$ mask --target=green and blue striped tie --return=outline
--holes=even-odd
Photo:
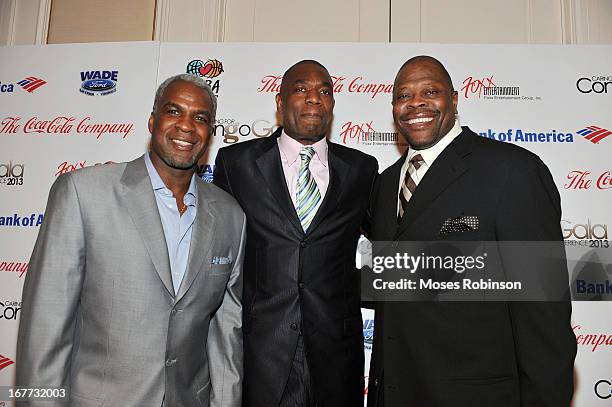
[[[313,147],[305,147],[300,152],[301,161],[298,173],[297,189],[296,200],[298,216],[304,231],[307,231],[318,209],[321,199],[321,194],[313,177],[309,168],[309,165],[315,152]]]

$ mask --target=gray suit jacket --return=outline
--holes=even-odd
[[[17,348],[17,386],[67,386],[70,400],[55,405],[88,406],[161,406],[164,399],[166,406],[188,406],[239,407],[241,402],[242,360],[242,266],[245,238],[245,216],[235,200],[217,187],[198,180],[197,216],[194,223],[187,270],[178,292],[174,295],[166,243],[153,191],[143,157],[128,163],[98,166],[72,172],[58,178],[50,191],[45,218],[35,245],[24,287],[21,319]]]

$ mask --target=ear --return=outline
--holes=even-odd
[[[277,110],[282,116],[283,112],[283,107],[282,98],[280,93],[278,93],[275,98],[277,107]]]
[[[151,112],[148,122],[148,129],[151,134],[155,123],[155,119],[154,114],[155,113]]]
[[[453,103],[454,109],[455,114],[458,114],[457,105],[458,107],[458,92],[454,90],[452,99]]]

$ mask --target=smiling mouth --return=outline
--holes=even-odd
[[[196,144],[194,143],[183,140],[177,139],[171,139],[171,142],[180,149],[189,149],[191,148]]]
[[[410,119],[406,122],[410,125],[416,124],[427,123],[432,121],[435,119],[432,117],[419,117],[417,118]]]

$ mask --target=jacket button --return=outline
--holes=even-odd
[[[308,246],[307,242],[303,241],[300,242],[300,247],[302,248],[306,248]]]
[[[305,287],[305,283],[301,282],[299,282],[298,285],[299,289],[304,289]]]
[[[167,359],[165,365],[167,366],[165,367],[170,367],[174,365],[177,361],[177,359]]]
[[[377,377],[375,380],[374,378],[373,384],[376,388],[379,384],[379,381]]]
[[[291,323],[290,326],[291,329],[295,331],[298,329],[298,325],[295,323]]]

